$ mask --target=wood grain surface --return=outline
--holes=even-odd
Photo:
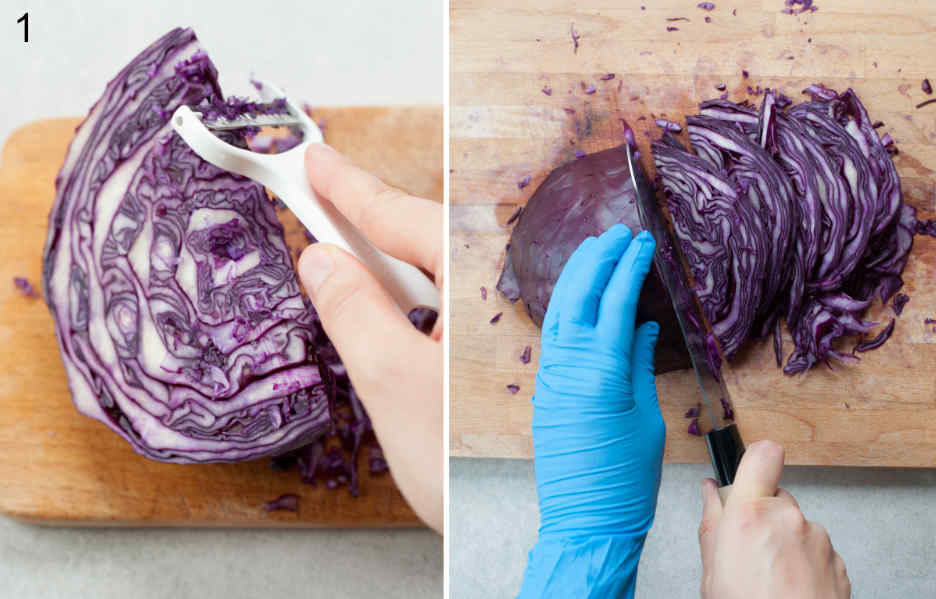
[[[359,456],[362,473],[359,498],[352,498],[346,489],[328,491],[322,483],[314,487],[300,483],[297,471],[272,472],[267,459],[238,464],[178,465],[155,462],[134,453],[129,444],[101,424],[78,413],[71,402],[49,312],[42,301],[25,298],[13,289],[12,276],[26,276],[38,287],[47,217],[54,195],[53,182],[79,119],[58,119],[32,123],[16,131],[6,143],[0,160],[0,414],[0,513],[35,523],[78,525],[186,526],[381,527],[416,526],[421,525],[388,475],[368,476],[365,455]],[[418,195],[442,201],[442,108],[366,108],[314,109],[313,116],[323,125],[326,141],[390,183]],[[300,511],[263,513],[262,504],[284,493],[300,495]],[[305,247],[303,231],[290,213],[281,213],[291,247]]]
[[[920,89],[924,76],[936,80],[936,3],[919,1],[821,0],[818,12],[794,16],[782,14],[783,0],[717,4],[711,13],[697,8],[697,0],[640,2],[543,0],[505,3],[492,0],[453,0],[451,7],[451,356],[451,451],[456,456],[531,458],[530,407],[539,347],[538,334],[519,302],[512,305],[494,292],[510,231],[504,223],[554,168],[572,159],[575,147],[590,153],[623,143],[621,117],[633,125],[647,171],[653,172],[646,129],[658,137],[651,114],[681,121],[700,101],[720,95],[714,86],[724,82],[731,100],[743,100],[748,85],[777,88],[796,98],[808,83],[820,81],[835,89],[854,88],[874,118],[883,120],[901,150],[895,158],[906,201],[916,207],[921,218],[936,217],[936,105],[915,109],[927,97]],[[786,446],[788,464],[936,466],[936,336],[923,321],[936,315],[936,239],[918,236],[904,277],[911,300],[898,320],[894,337],[880,350],[864,354],[858,366],[814,369],[802,378],[785,377],[775,366],[770,343],[755,343],[725,372],[745,441],[770,438]],[[700,399],[691,371],[679,371],[656,378],[668,431],[665,459],[671,462],[707,462],[703,440],[687,435],[683,413]],[[877,304],[870,316],[886,323],[893,314]],[[525,345],[533,345],[533,361],[526,366],[518,359]],[[532,184],[521,190],[516,183],[529,174]],[[501,310],[505,314],[495,326],[487,321]],[[516,396],[506,389],[507,383],[521,386]],[[479,287],[488,288],[488,301],[481,300]],[[576,52],[570,29],[581,38]]]

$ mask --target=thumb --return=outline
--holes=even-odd
[[[635,401],[641,411],[651,414],[659,412],[659,407],[654,375],[654,352],[659,333],[659,325],[653,321],[647,321],[639,326],[635,332],[632,353],[632,376]]]
[[[717,484],[713,479],[707,478],[702,483],[703,511],[698,533],[703,572],[703,576],[709,571],[714,559],[715,541],[716,530],[722,514],[722,505],[718,493]]]
[[[739,505],[763,498],[774,497],[777,493],[782,473],[784,460],[784,448],[773,441],[763,440],[753,443],[747,447],[739,465],[735,476],[731,491],[726,502],[727,506]]]
[[[396,307],[388,294],[365,266],[354,257],[337,247],[329,244],[315,243],[304,249],[298,263],[299,276],[320,318],[325,331],[337,350],[362,398],[366,399],[378,395],[371,391],[384,387],[387,373],[400,370],[399,357],[415,355],[418,343],[426,340]]]

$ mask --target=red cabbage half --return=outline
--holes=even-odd
[[[503,269],[497,287],[511,302],[521,298],[534,324],[541,326],[552,291],[564,265],[572,253],[585,238],[599,235],[616,223],[626,224],[635,234],[641,229],[636,204],[636,194],[627,164],[625,145],[587,155],[553,170],[528,201],[513,230]],[[656,320],[661,328],[655,358],[656,373],[692,367],[670,299],[654,269],[645,281],[638,308],[638,321]]]
[[[266,108],[240,100],[224,101],[217,80],[217,72],[190,29],[175,29],[155,42],[118,73],[77,130],[58,177],[44,256],[42,287],[53,318],[74,403],[82,413],[103,422],[147,458],[176,463],[231,462],[287,453],[330,434],[355,453],[370,424],[350,385],[346,372],[301,290],[275,209],[261,185],[203,162],[173,131],[166,120],[183,103],[232,116],[260,110],[280,110],[275,103]],[[224,139],[244,147],[245,134],[234,132]],[[355,459],[349,465],[352,492],[356,492]],[[314,479],[316,464],[303,477]]]
[[[692,272],[697,296],[726,357],[734,357],[748,339],[779,333],[776,323],[784,316],[795,345],[784,369],[789,374],[802,372],[819,363],[854,361],[853,353],[844,353],[837,341],[844,336],[868,333],[876,324],[861,319],[876,294],[885,302],[902,287],[901,275],[909,254],[916,222],[914,209],[903,203],[899,179],[889,153],[853,90],[840,93],[815,84],[805,90],[813,99],[790,108],[791,100],[768,89],[759,108],[716,99],[700,104],[700,115],[686,118],[693,154],[668,132],[653,144],[653,155],[679,240]]]

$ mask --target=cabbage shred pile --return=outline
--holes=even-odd
[[[356,455],[371,426],[343,366],[299,285],[275,210],[261,185],[202,161],[173,131],[167,120],[182,103],[207,113],[228,116],[285,109],[276,103],[264,107],[237,99],[225,100],[217,83],[217,72],[190,29],[174,29],[144,50],[110,82],[77,131],[58,176],[43,264],[43,292],[53,316],[62,357],[75,404],[82,413],[100,421],[127,440],[137,452],[152,459],[178,463],[231,462],[286,454],[307,456],[302,478],[311,483],[319,471],[357,492]],[[227,142],[245,147],[245,133],[223,133]]]
[[[779,324],[784,318],[795,345],[783,369],[788,374],[802,373],[818,364],[855,361],[854,351],[843,350],[841,337],[867,334],[878,324],[862,318],[875,296],[886,302],[903,286],[901,276],[911,248],[916,221],[914,209],[903,202],[899,178],[889,153],[894,151],[889,135],[879,137],[863,105],[851,89],[840,93],[815,84],[805,90],[813,99],[794,106],[789,98],[767,89],[760,107],[718,99],[701,103],[700,114],[686,118],[691,153],[667,130],[652,146],[658,174],[682,250],[690,268],[696,294],[725,356],[734,357],[748,339],[774,334],[778,365],[782,361]]]

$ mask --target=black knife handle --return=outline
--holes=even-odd
[[[719,487],[725,487],[733,484],[736,472],[745,448],[738,429],[735,423],[712,430],[705,434],[706,444],[717,482]]]

